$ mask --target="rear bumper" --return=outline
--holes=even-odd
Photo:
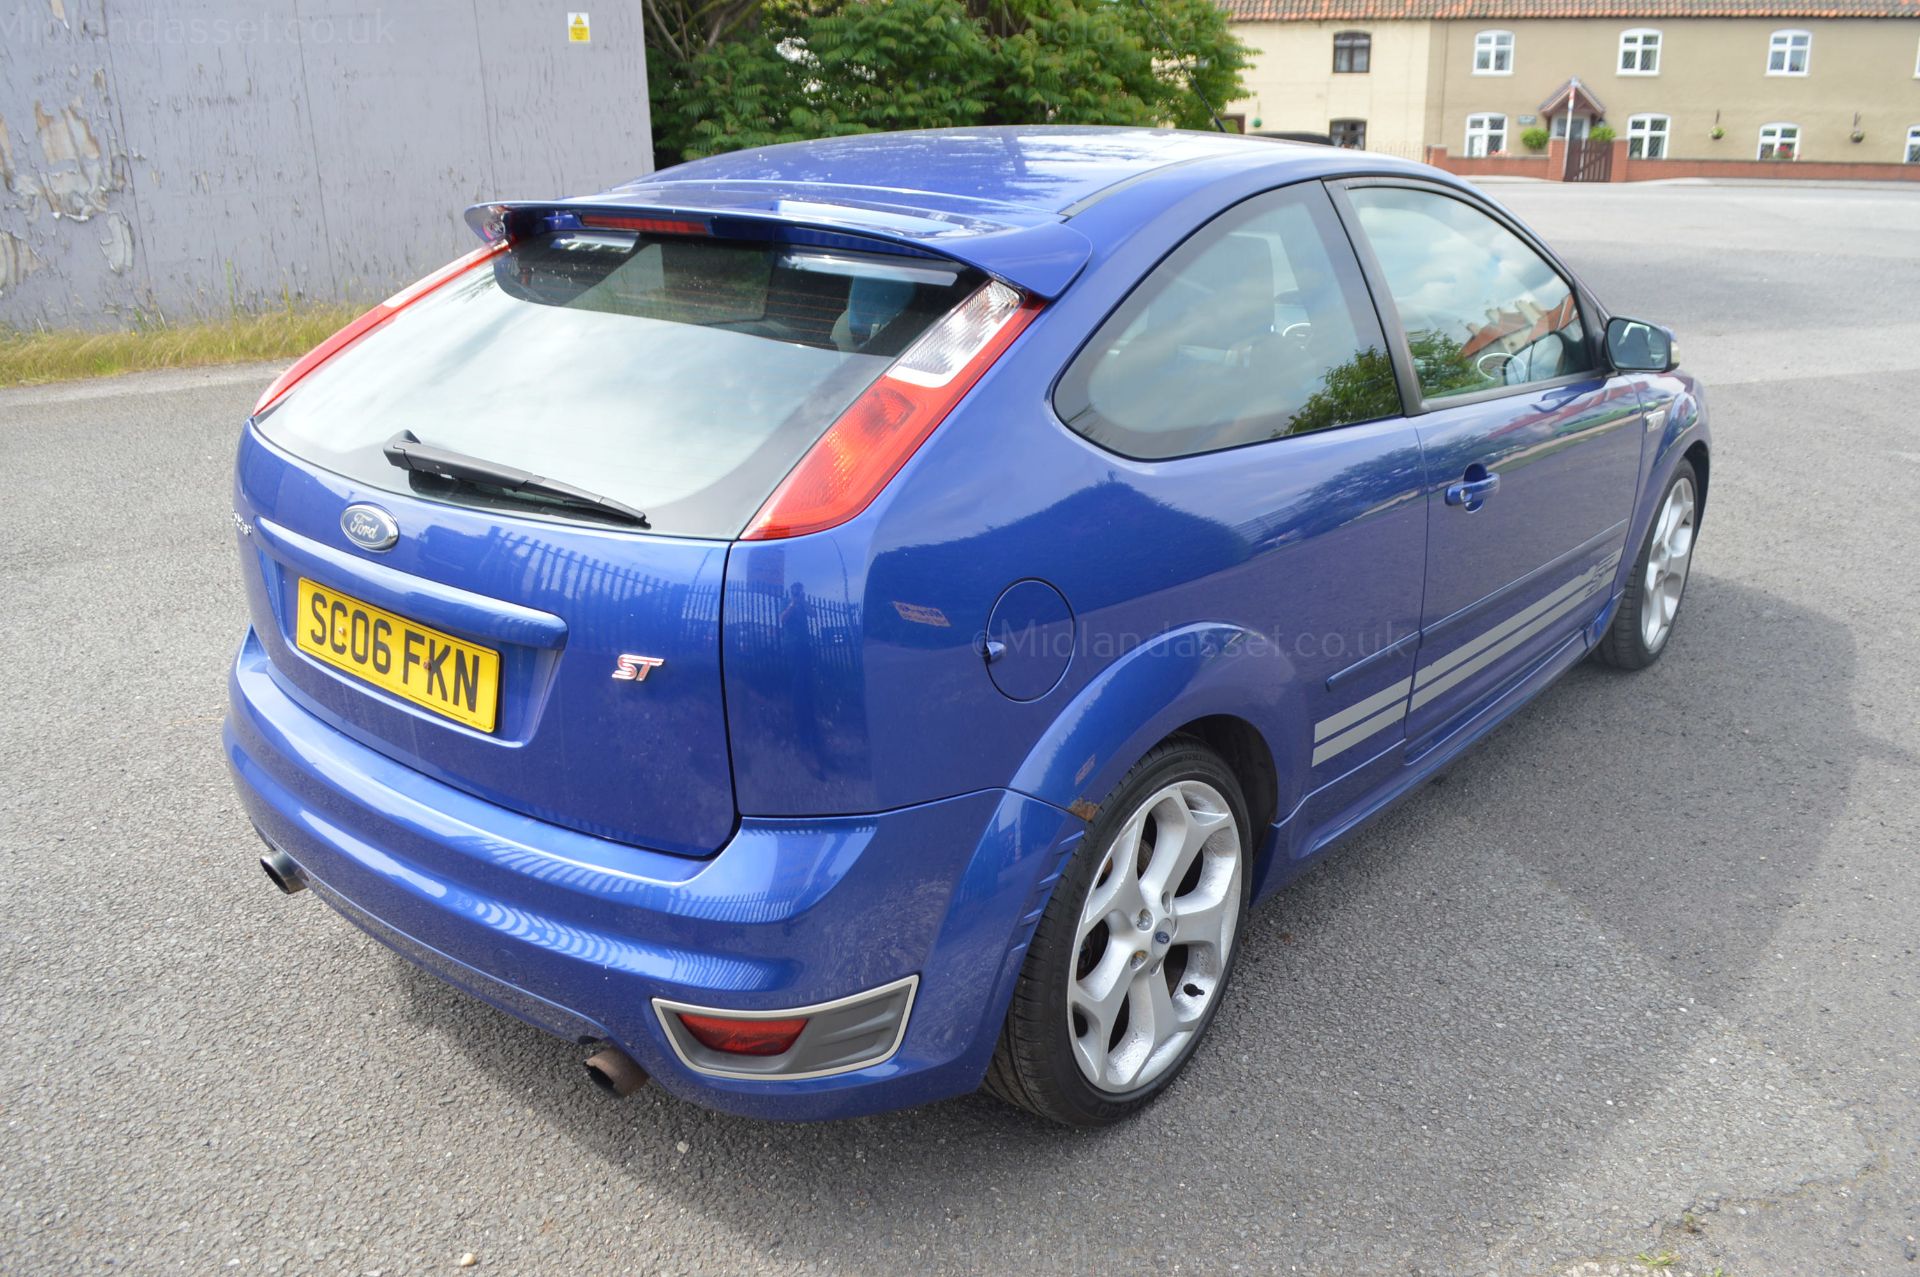
[[[1005,791],[980,792],[873,816],[743,821],[727,844],[711,858],[693,859],[609,842],[507,811],[394,762],[317,720],[278,687],[257,638],[249,634],[234,668],[224,748],[243,802],[262,834],[296,861],[316,895],[414,962],[538,1027],[569,1038],[616,1042],[669,1091],[709,1107],[764,1118],[804,1120],[843,1117],[922,1103],[973,1090],[985,1070],[1028,935],[1082,824],[1050,804]],[[654,998],[731,1010],[771,1011],[827,1002],[918,975],[920,981],[900,1047],[887,1060],[855,1071],[802,1079],[720,1077],[694,1070],[674,1051],[653,1008]]]

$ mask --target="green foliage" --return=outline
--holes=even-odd
[[[1401,412],[1401,403],[1394,372],[1389,356],[1376,348],[1369,348],[1328,370],[1322,387],[1306,399],[1285,433],[1297,434],[1397,415]]]
[[[1224,13],[1209,0],[734,0],[726,4],[665,0],[648,6],[648,56],[657,159],[663,165],[712,153],[815,137],[888,129],[1027,123],[1211,126],[1207,101],[1217,108],[1239,96],[1248,50],[1230,35]]]
[[[1474,360],[1468,356],[1461,342],[1438,330],[1416,330],[1409,333],[1409,349],[1419,385],[1426,396],[1433,397],[1482,389],[1495,382],[1479,370]]]
[[[1588,140],[1597,143],[1611,143],[1617,136],[1617,131],[1608,125],[1602,124],[1592,128],[1588,135]]]
[[[1536,126],[1525,129],[1520,135],[1521,142],[1529,151],[1538,152],[1545,150],[1549,144],[1550,136],[1549,131],[1543,127]]]

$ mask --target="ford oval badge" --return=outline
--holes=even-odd
[[[363,503],[348,506],[341,515],[341,527],[346,537],[357,546],[370,551],[386,551],[398,541],[399,526],[390,514],[378,507]]]

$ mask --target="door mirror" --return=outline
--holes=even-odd
[[[1677,345],[1669,329],[1643,321],[1616,317],[1609,321],[1606,332],[1606,342],[1610,361],[1615,369],[1622,372],[1646,372],[1663,373],[1678,367]]]

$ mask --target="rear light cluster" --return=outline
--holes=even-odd
[[[808,1018],[735,1018],[716,1015],[681,1012],[678,1017],[690,1034],[702,1045],[713,1051],[746,1056],[780,1056],[791,1048],[808,1023]]]
[[[996,281],[983,286],[924,333],[842,413],[766,501],[741,536],[747,540],[781,539],[829,529],[861,514],[1039,310],[1037,304],[1027,303],[1016,290]]]
[[[505,250],[509,242],[501,240],[486,245],[467,254],[408,286],[349,323],[301,358],[270,385],[255,406],[253,414],[258,415],[278,400],[299,381],[329,358],[409,305],[461,274]]]

